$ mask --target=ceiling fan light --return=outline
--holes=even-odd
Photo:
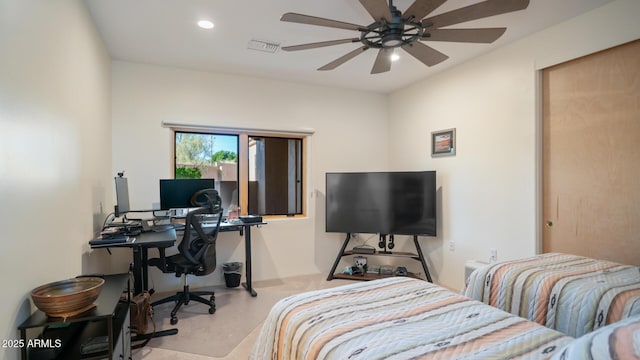
[[[397,34],[391,33],[384,36],[381,41],[383,47],[388,48],[392,47],[396,47],[403,44],[402,34]]]
[[[201,20],[197,22],[197,24],[200,28],[207,29],[212,29],[214,26],[213,22],[206,20]]]

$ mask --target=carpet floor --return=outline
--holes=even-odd
[[[326,282],[326,275],[314,274],[274,280],[254,282],[253,286],[259,295],[254,298],[241,287],[234,288],[218,287],[213,288],[216,294],[216,314],[209,314],[207,306],[193,301],[181,308],[177,315],[179,320],[175,326],[170,325],[170,312],[173,307],[173,302],[155,306],[154,315],[157,331],[175,328],[179,329],[177,335],[163,337],[152,339],[144,348],[133,350],[133,360],[163,360],[167,359],[200,360],[224,359],[231,360],[247,359],[257,338],[263,322],[272,306],[279,300],[290,295],[302,292],[353,283],[353,281],[336,279]],[[171,294],[158,293],[153,295],[152,302]],[[210,287],[198,290],[211,290]]]

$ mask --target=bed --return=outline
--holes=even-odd
[[[571,360],[576,359],[580,360],[584,359],[603,360],[614,359],[618,360],[635,359],[640,359],[640,316],[633,316],[609,325],[587,334],[573,341],[563,348],[557,351],[551,360]]]
[[[475,270],[468,278],[464,295],[574,337],[578,337],[607,325],[635,315],[640,315],[640,268],[636,266],[624,265],[613,262],[572,255],[556,253],[549,253],[523,259],[491,264]]]
[[[573,340],[568,336],[427,282],[411,278],[396,277],[346,285],[294,295],[281,300],[274,305],[265,321],[250,358],[291,360],[306,359],[419,359],[548,359]]]

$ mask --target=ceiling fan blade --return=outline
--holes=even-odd
[[[346,39],[327,41],[312,43],[303,44],[283,47],[281,49],[285,51],[292,51],[312,49],[317,48],[348,43],[358,42],[361,40],[358,38],[353,38],[351,39]]]
[[[383,19],[389,22],[392,20],[392,15],[386,0],[359,0],[362,5],[369,13],[375,21],[379,21]]]
[[[386,48],[380,48],[373,67],[370,74],[376,74],[390,71],[391,67],[391,55],[393,50]]]
[[[482,2],[447,12],[422,20],[422,23],[426,26],[431,26],[432,30],[447,26],[487,17],[520,10],[527,8],[529,4],[530,0],[487,0]]]
[[[429,36],[422,37],[420,41],[437,41],[454,42],[477,43],[491,43],[498,39],[506,30],[506,28],[479,28],[477,29],[436,29],[429,31]]]
[[[447,1],[448,0],[415,0],[413,4],[403,13],[403,18],[406,19],[413,15],[414,21],[419,21]]]
[[[359,48],[358,48],[335,60],[325,65],[318,69],[319,70],[323,71],[328,70],[332,70],[365,51],[370,48],[367,46],[363,46]]]
[[[294,13],[285,13],[280,20],[282,21],[313,25],[344,29],[351,30],[359,30],[367,27],[365,27],[360,25],[348,23],[330,19],[323,18],[300,14]]]
[[[428,66],[433,66],[449,58],[448,56],[430,47],[419,42],[413,42],[402,46],[402,48],[417,59],[423,63]]]

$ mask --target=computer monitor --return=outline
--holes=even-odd
[[[161,210],[181,209],[194,207],[190,201],[193,194],[202,189],[214,189],[214,179],[160,179],[160,204]]]
[[[123,177],[115,177],[116,204],[114,208],[114,212],[116,217],[118,217],[130,211],[129,195],[127,178]]]

